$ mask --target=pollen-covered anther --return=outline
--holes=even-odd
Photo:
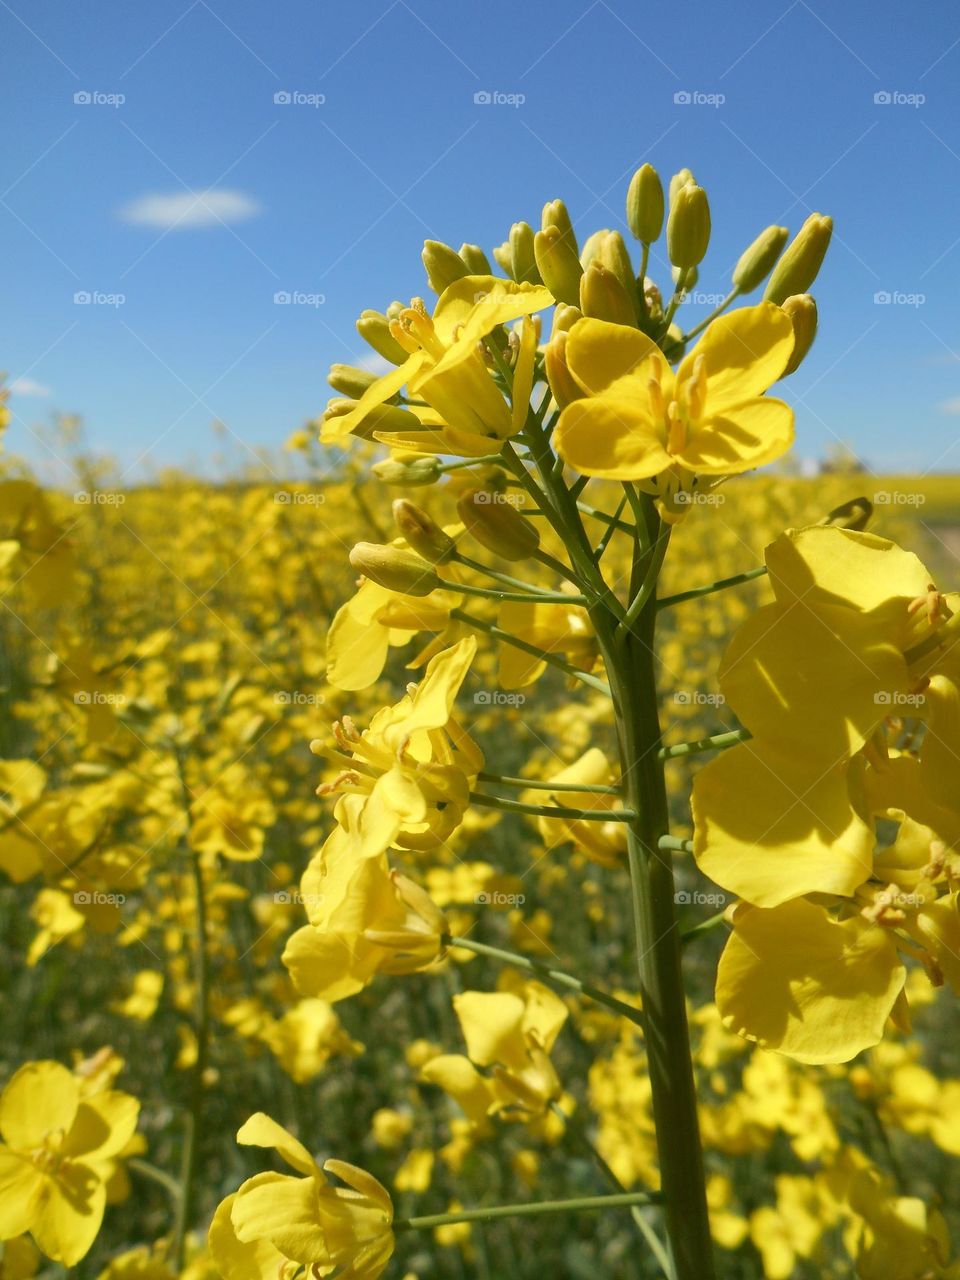
[[[865,919],[874,924],[887,927],[894,927],[903,923],[906,918],[905,912],[899,904],[902,900],[902,892],[899,886],[891,882],[883,889],[876,892],[872,902],[863,907],[860,914]]]
[[[917,613],[923,611],[932,627],[938,626],[950,616],[951,612],[946,604],[944,595],[931,583],[928,587],[926,592],[912,600],[907,607],[908,614],[912,616]]]

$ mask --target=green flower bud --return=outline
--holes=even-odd
[[[647,245],[657,240],[661,233],[664,216],[664,193],[660,178],[653,166],[647,163],[637,170],[630,183],[626,199],[626,214],[629,227],[635,238]]]
[[[695,179],[692,171],[688,168],[683,168],[671,178],[669,186],[669,201],[672,206],[675,199],[677,191],[682,187],[688,183],[695,183]]]
[[[691,181],[680,187],[672,197],[667,225],[667,247],[670,262],[684,270],[697,266],[704,256],[710,239],[711,225],[709,205],[705,190]]]
[[[491,265],[486,255],[480,246],[465,243],[460,246],[459,255],[467,266],[470,274],[487,275],[492,274]]]
[[[468,532],[485,548],[509,561],[526,559],[536,552],[540,543],[540,535],[531,521],[523,517],[507,499],[506,495],[487,490],[472,489],[464,492],[458,500],[458,512]]]
[[[355,545],[349,553],[349,560],[352,567],[365,577],[388,590],[414,596],[426,596],[441,585],[441,580],[432,566],[412,552],[386,545],[362,542]]]
[[[429,514],[406,499],[400,498],[393,502],[393,515],[398,529],[412,550],[432,564],[439,564],[450,560],[455,555],[456,547],[453,538],[441,529]]]
[[[510,242],[506,241],[499,246],[495,247],[492,251],[494,259],[507,276],[512,278],[513,266],[513,259]]]
[[[560,232],[573,248],[574,253],[577,253],[577,243],[571,220],[565,203],[560,198],[545,204],[542,211],[542,231],[554,227]]]
[[[374,310],[364,310],[355,325],[360,335],[371,348],[389,362],[395,365],[402,365],[410,354],[404,350],[391,334],[389,329],[390,319],[387,315]]]
[[[387,320],[395,320],[399,318],[402,312],[406,310],[409,304],[394,299],[387,308],[386,313]]]
[[[387,403],[372,407],[352,433],[359,438],[372,439],[374,431],[398,431],[409,432],[422,430],[422,424],[414,415],[398,406]],[[357,406],[357,400],[348,398],[332,398],[328,403],[322,417],[323,422],[351,413]]]
[[[808,294],[790,296],[781,304],[781,308],[790,318],[794,332],[794,348],[782,377],[792,374],[799,366],[809,351],[816,336],[818,325],[818,313],[814,298]]]
[[[830,242],[833,226],[833,219],[815,212],[809,216],[776,265],[764,291],[763,299],[780,305],[789,296],[808,292],[820,269]]]
[[[551,333],[551,337],[562,331],[568,331],[583,315],[578,306],[561,304],[555,306]]]
[[[449,246],[441,242],[433,240],[426,240],[421,255],[430,288],[439,295],[451,284],[469,274],[469,268],[459,254]]]
[[[327,380],[331,387],[345,396],[358,400],[372,384],[377,381],[380,375],[352,366],[344,364],[333,364],[330,369]]]
[[[516,222],[511,228],[509,239],[513,279],[518,282],[530,282],[536,284],[541,282],[535,259],[534,232],[527,222]]]
[[[600,241],[598,261],[615,275],[623,285],[628,297],[633,298],[636,293],[636,278],[629,252],[620,232],[615,230],[608,230]]]
[[[591,234],[584,243],[580,255],[581,266],[586,271],[593,261],[598,258],[603,240],[607,230],[601,229]]]
[[[574,245],[557,226],[549,226],[536,234],[534,241],[536,263],[544,283],[557,301],[575,306],[579,300],[580,277],[584,274]]]
[[[633,303],[617,276],[596,260],[585,270],[580,283],[580,304],[583,315],[625,325],[636,327],[636,311]]]
[[[435,483],[441,476],[439,459],[434,456],[410,457],[406,460],[393,458],[381,460],[373,464],[372,471],[382,483],[395,486],[414,487],[425,486]]]
[[[744,252],[736,264],[732,276],[732,282],[742,294],[750,293],[766,278],[781,252],[789,234],[788,228],[772,225],[764,230]]]

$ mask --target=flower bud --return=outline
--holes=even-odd
[[[394,365],[403,364],[408,357],[408,353],[399,345],[390,333],[390,317],[374,310],[364,310],[356,323],[356,327],[363,340],[377,353]]]
[[[788,228],[773,225],[765,229],[743,253],[735,266],[732,276],[732,282],[742,294],[752,292],[766,277],[771,270],[789,236]]]
[[[678,188],[671,198],[670,209],[667,225],[667,245],[670,262],[684,270],[697,266],[704,256],[710,239],[711,225],[709,205],[704,189],[690,181]]]
[[[669,186],[669,199],[671,206],[675,199],[677,191],[682,187],[688,183],[695,183],[695,179],[692,171],[688,168],[683,168],[671,178]]]
[[[636,327],[636,314],[634,306],[623,285],[616,275],[598,261],[594,261],[583,274],[580,284],[580,306],[585,316]]]
[[[365,577],[388,590],[415,596],[426,596],[441,585],[441,581],[432,566],[412,552],[388,545],[361,542],[355,545],[349,553],[349,560],[352,567]]]
[[[492,274],[491,266],[486,255],[480,246],[465,243],[460,246],[459,255],[466,265],[470,274],[487,275]]]
[[[468,532],[486,549],[510,561],[526,559],[537,551],[541,537],[530,520],[524,518],[504,496],[487,490],[473,489],[464,492],[457,502],[458,512]]]
[[[622,236],[619,231],[609,230],[604,235],[599,246],[598,262],[616,275],[623,285],[628,297],[632,299],[636,296],[636,279],[630,255]]]
[[[383,404],[373,406],[354,429],[352,434],[359,438],[371,439],[374,431],[417,431],[422,429],[422,425],[414,415],[396,405]],[[332,444],[336,439],[335,420],[354,411],[358,405],[355,399],[337,397],[328,402],[321,420],[321,441]]]
[[[513,261],[510,241],[506,241],[492,250],[493,256],[496,262],[507,276],[512,276],[513,268]]]
[[[580,253],[580,260],[584,271],[598,258],[601,245],[606,232],[603,228],[592,233],[584,243]]]
[[[786,377],[797,369],[810,349],[816,336],[818,324],[817,306],[813,297],[807,294],[789,296],[781,305],[781,309],[790,317],[794,332],[794,349],[781,377]]]
[[[352,366],[338,363],[331,366],[327,378],[329,385],[343,395],[352,399],[359,399],[372,384],[377,381],[380,375]]]
[[[580,279],[583,273],[574,243],[556,226],[549,226],[536,234],[534,244],[537,267],[545,285],[559,302],[576,305],[579,300]]]
[[[551,338],[562,331],[569,331],[578,320],[584,317],[578,306],[573,305],[569,306],[561,303],[555,307],[551,332]]]
[[[451,284],[469,274],[469,268],[459,254],[449,246],[437,240],[426,240],[421,255],[430,288],[439,295]]]
[[[566,356],[567,330],[558,330],[544,349],[544,367],[550,389],[557,406],[562,409],[572,401],[583,397],[584,393],[572,376],[567,365]]]
[[[763,299],[780,305],[789,296],[808,292],[819,271],[831,239],[833,224],[832,218],[814,212],[807,219],[776,265],[764,291]]]
[[[398,529],[412,550],[432,564],[442,564],[455,556],[456,546],[453,538],[441,529],[427,512],[406,499],[400,498],[393,502],[393,515]]]
[[[414,456],[406,459],[394,458],[383,459],[373,464],[372,471],[382,483],[390,485],[416,487],[434,484],[441,474],[439,458],[433,456]]]
[[[542,230],[545,231],[549,228],[556,228],[572,247],[574,252],[577,253],[577,243],[571,220],[565,203],[560,198],[545,204],[542,211]]]
[[[518,282],[542,283],[536,264],[533,229],[527,222],[516,222],[511,228],[509,238],[511,256],[512,278]]]
[[[637,170],[631,181],[626,198],[626,214],[629,227],[635,238],[646,244],[656,241],[661,233],[664,216],[664,195],[661,180],[653,166],[647,163]]]

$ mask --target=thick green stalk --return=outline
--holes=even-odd
[[[632,885],[642,1007],[667,1229],[677,1280],[714,1280],[714,1267],[681,962],[680,936],[675,915],[675,887],[670,852],[659,848],[660,838],[668,833],[669,817],[663,767],[658,755],[661,741],[653,651],[657,599],[652,592],[632,628],[616,640],[614,627],[605,622],[600,638],[609,674],[617,716],[625,805],[638,815],[628,824],[628,858]],[[644,498],[648,548],[656,546],[661,528],[652,502]],[[650,551],[638,554],[631,594],[645,578]]]

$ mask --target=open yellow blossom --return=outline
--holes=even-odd
[[[793,440],[793,411],[786,403],[763,394],[783,373],[793,349],[793,330],[790,320],[777,305],[762,303],[716,319],[674,372],[655,343],[633,327],[587,318],[581,319],[569,330],[565,352],[570,373],[586,394],[565,407],[556,431],[556,449],[563,459],[582,474],[620,480],[644,480],[677,466],[700,475],[732,475],[772,462],[788,450]]]
[[[394,1250],[393,1207],[387,1190],[370,1174],[346,1162],[329,1158],[321,1168],[300,1142],[263,1112],[256,1113],[239,1129],[237,1142],[274,1149],[298,1177],[265,1171],[247,1180],[236,1193],[221,1203],[210,1226],[210,1250],[224,1280],[277,1280],[305,1267],[313,1274],[346,1280],[373,1280],[382,1273]],[[345,1187],[329,1183],[325,1173],[341,1180]]]
[[[29,1232],[44,1255],[71,1268],[88,1252],[100,1228],[107,1199],[107,1185],[114,1172],[116,1156],[128,1145],[136,1127],[140,1104],[133,1096],[118,1091],[84,1092],[77,1077],[56,1061],[39,1061],[26,1064],[13,1075],[0,1099],[0,1239],[10,1239]]]

